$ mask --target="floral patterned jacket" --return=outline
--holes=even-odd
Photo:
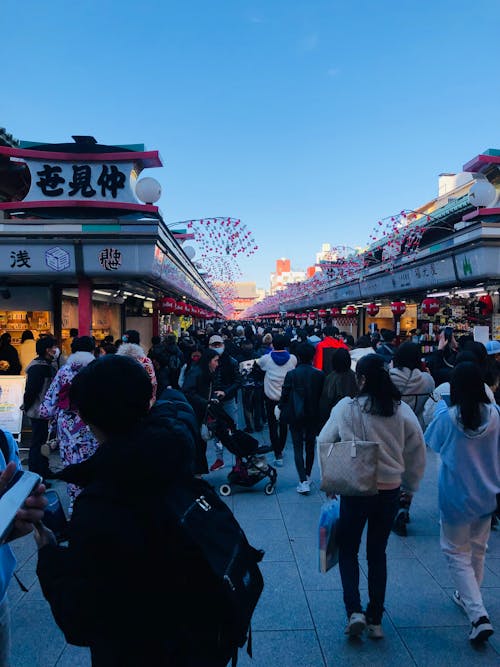
[[[70,409],[69,398],[69,390],[72,380],[79,371],[95,359],[93,353],[81,351],[71,354],[65,365],[59,369],[50,386],[40,407],[40,416],[50,419],[49,433],[55,431],[63,466],[82,462],[88,458],[96,451],[98,444],[90,429],[80,418],[77,413]],[[68,494],[72,500],[77,495],[80,489],[73,485],[68,485]]]

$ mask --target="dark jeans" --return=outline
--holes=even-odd
[[[247,429],[260,431],[262,428],[262,395],[261,397],[262,388],[253,386],[244,386],[241,391],[243,412],[245,421],[245,425]]]
[[[31,443],[28,456],[28,466],[30,471],[37,473],[44,478],[50,473],[49,464],[48,459],[41,454],[41,446],[47,441],[49,420],[43,419],[32,418],[31,421],[32,434],[31,439]]]
[[[278,421],[275,416],[274,412],[274,408],[278,405],[278,401],[273,401],[265,395],[265,404],[268,423],[269,433],[271,444],[276,458],[280,458],[285,447],[288,431],[287,424],[282,420]]]
[[[348,617],[355,612],[362,612],[359,588],[359,568],[358,555],[361,538],[365,525],[368,521],[367,541],[368,585],[369,601],[366,611],[368,622],[379,625],[383,614],[387,579],[386,548],[392,525],[398,509],[399,489],[382,490],[375,496],[365,497],[341,496],[340,515],[338,528],[339,550],[339,566],[343,589],[344,602]]]
[[[303,482],[311,473],[314,461],[315,450],[316,430],[315,426],[308,424],[289,426],[293,444],[295,464],[300,481]],[[305,465],[304,462],[304,448],[305,450]]]

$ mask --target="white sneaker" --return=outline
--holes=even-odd
[[[296,489],[299,494],[305,494],[310,492],[310,482],[306,480],[307,481],[299,482],[299,483]]]
[[[368,624],[366,628],[367,634],[368,637],[375,640],[379,639],[383,639],[385,635],[384,634],[381,623],[377,625],[375,624]]]
[[[364,631],[366,627],[366,619],[365,614],[359,612],[355,612],[351,614],[349,619],[348,624],[344,632],[351,637],[359,637]]]
[[[453,593],[452,599],[456,604],[458,606],[465,612],[466,611],[464,602],[459,593],[456,589]]]

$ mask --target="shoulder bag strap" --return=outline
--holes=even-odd
[[[363,440],[367,441],[367,437],[366,432],[365,425],[363,417],[363,411],[359,402],[357,399],[353,399],[351,406],[352,411],[353,421],[354,423],[354,411],[353,406],[355,402],[358,407],[358,408],[360,416],[361,425],[363,433]]]

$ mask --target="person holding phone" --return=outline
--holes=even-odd
[[[446,327],[440,331],[438,349],[431,354],[427,362],[428,367],[436,386],[450,381],[451,374],[453,369],[456,364],[456,359],[458,351],[458,344],[455,338],[452,327]]]
[[[10,665],[11,637],[10,609],[8,599],[7,590],[17,564],[14,554],[8,542],[29,534],[33,529],[33,524],[41,520],[43,516],[43,510],[47,503],[44,496],[45,486],[40,483],[27,498],[21,508],[17,511],[15,520],[5,541],[0,547],[0,665],[4,667]],[[19,458],[17,445],[12,435],[9,431],[4,430],[7,446],[0,451],[0,496],[7,490],[12,479],[16,472],[23,469]]]

